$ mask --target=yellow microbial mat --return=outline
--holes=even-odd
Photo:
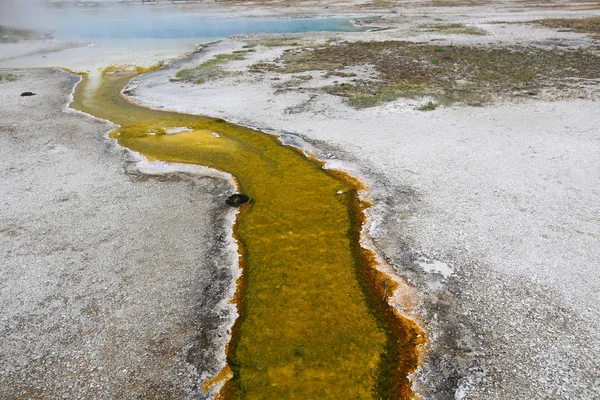
[[[228,172],[237,178],[240,191],[252,199],[251,205],[243,205],[234,230],[240,245],[243,274],[238,290],[237,299],[240,316],[234,327],[232,340],[228,349],[228,363],[232,374],[220,394],[225,399],[353,399],[410,398],[412,394],[407,375],[417,367],[417,347],[424,340],[416,324],[399,317],[385,300],[391,289],[380,273],[375,270],[373,255],[359,246],[364,207],[357,194],[361,184],[343,173],[325,170],[319,162],[309,158],[296,149],[282,145],[276,137],[212,118],[149,109],[128,102],[120,93],[130,79],[144,71],[122,72],[106,70],[97,89],[90,88],[85,75],[77,88],[72,107],[121,126],[110,134],[123,146],[140,153],[152,160],[202,165]]]

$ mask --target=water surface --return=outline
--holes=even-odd
[[[207,38],[211,39],[224,38],[235,34],[258,33],[295,33],[318,32],[346,32],[361,31],[367,28],[354,25],[348,18],[302,18],[298,19],[264,18],[210,18],[196,14],[180,14],[144,13],[123,16],[105,15],[95,15],[89,18],[83,17],[61,24],[57,31],[57,36],[61,38],[89,40],[146,38],[159,39],[190,38]]]
[[[68,44],[70,48],[59,51],[46,49],[59,47],[56,42],[50,46],[26,43],[14,45],[7,53],[0,56],[0,68],[63,67],[78,71],[87,71],[94,75],[97,69],[111,65],[152,65],[162,60],[173,58],[195,49],[198,44],[225,38],[233,34],[261,33],[347,32],[364,30],[368,28],[354,25],[350,18],[239,18],[211,17],[194,12],[186,12],[164,9],[153,11],[151,7],[111,7],[90,10],[58,9],[50,8],[42,15],[31,15],[38,28],[54,32],[56,40]]]

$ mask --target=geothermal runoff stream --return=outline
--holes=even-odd
[[[237,301],[240,315],[234,327],[228,350],[228,372],[221,375],[228,379],[220,393],[226,398],[374,398],[411,397],[411,388],[407,375],[416,368],[418,360],[417,348],[424,338],[415,324],[401,318],[386,301],[394,289],[387,277],[377,271],[373,254],[359,245],[365,205],[359,198],[360,183],[345,173],[323,169],[323,164],[294,148],[282,145],[275,136],[238,126],[219,119],[148,109],[129,102],[120,92],[137,73],[110,70],[103,73],[100,85],[91,89],[85,76],[75,91],[73,108],[120,125],[111,135],[123,146],[144,155],[151,160],[202,165],[231,173],[237,181],[239,190],[252,198],[251,204],[243,206],[234,230],[240,249],[243,274],[238,290]],[[172,134],[164,132],[183,127],[188,131]]]
[[[219,395],[226,399],[249,398],[411,398],[412,392],[408,375],[416,369],[424,336],[416,324],[402,317],[386,300],[395,293],[393,280],[376,269],[375,255],[361,246],[360,239],[365,210],[369,205],[360,199],[359,191],[365,188],[359,181],[342,172],[325,169],[323,164],[295,148],[283,145],[276,136],[238,126],[220,119],[155,110],[132,103],[121,92],[132,78],[144,72],[112,67],[104,70],[95,85],[85,73],[76,89],[71,107],[97,117],[111,121],[120,127],[109,134],[120,144],[152,160],[205,166],[227,172],[235,178],[239,191],[251,197],[251,203],[242,206],[234,228],[240,254],[242,273],[235,299],[239,313],[227,351],[227,367],[207,383],[223,384]],[[109,47],[121,41],[147,40],[213,38],[248,32],[296,32],[361,30],[345,19],[257,20],[237,21],[233,19],[198,23],[193,17],[149,15],[144,19],[108,18],[72,20],[57,32],[58,37],[98,41]],[[39,58],[40,66],[50,61]]]

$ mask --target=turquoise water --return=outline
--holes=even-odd
[[[210,18],[196,14],[189,15],[181,14],[163,14],[145,13],[140,15],[116,16],[101,15],[74,19],[57,28],[57,36],[61,38],[93,40],[104,39],[133,39],[137,38],[164,39],[189,38],[223,38],[234,34],[257,33],[292,33],[315,32],[348,32],[365,30],[365,27],[356,26],[347,18],[310,18],[288,19]]]

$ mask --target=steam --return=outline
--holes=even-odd
[[[215,16],[211,18],[198,12],[184,11],[172,4],[157,6],[120,4],[114,0],[100,0],[99,6],[87,7],[74,1],[57,3],[52,3],[48,0],[0,0],[0,24],[23,28],[53,32],[58,39],[89,41],[112,39],[187,39],[197,38],[208,39],[223,38],[234,34],[253,33],[281,33],[325,31],[350,31],[361,30],[343,18],[279,19],[229,18]]]
[[[92,7],[88,7],[75,1],[53,2],[46,0],[0,0],[0,24],[16,28],[22,28],[53,33],[57,38],[73,40],[102,38],[114,36],[115,28],[122,36],[135,37],[134,31],[140,29],[147,31],[152,29],[153,12],[149,7],[140,5],[122,5],[113,0],[96,0],[100,4]]]
[[[18,28],[22,28],[45,31],[55,31],[60,24],[58,15],[55,8],[50,5],[47,1],[39,0],[0,0],[0,25],[3,25]]]
[[[264,32],[269,33],[291,33],[329,31],[353,31],[365,29],[354,27],[347,18],[317,18],[295,19],[260,18],[228,18],[222,15],[201,13],[202,7],[194,9],[170,4],[155,5],[122,3],[118,0],[93,0],[100,5],[88,7],[76,0],[0,0],[0,24],[15,28],[30,29],[53,34],[53,40],[32,41],[3,47],[0,59],[0,67],[7,68],[32,67],[65,67],[79,71],[93,71],[109,65],[151,65],[193,50],[198,43],[207,42],[237,34]]]

